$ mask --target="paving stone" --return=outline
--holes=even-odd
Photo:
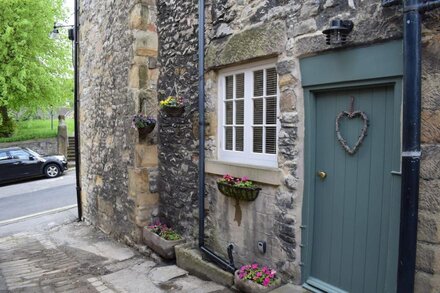
[[[100,292],[109,293],[134,293],[143,292],[154,293],[175,292],[202,293],[217,292],[231,292],[224,287],[215,283],[201,280],[193,276],[188,276],[188,272],[174,265],[162,264],[158,267],[158,263],[144,257],[127,247],[110,239],[105,235],[84,224],[79,225],[76,223],[39,234],[22,233],[0,239],[0,292],[21,293],[96,293]],[[112,251],[122,252],[117,257],[109,256]],[[61,234],[69,233],[76,229],[75,237]],[[108,249],[112,250],[105,253],[99,249]]]
[[[153,282],[157,284],[163,283],[175,278],[185,276],[189,273],[188,272],[180,268],[175,265],[171,265],[173,266],[168,266],[160,267],[152,269],[148,275],[148,278]]]

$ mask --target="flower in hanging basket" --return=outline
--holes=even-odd
[[[245,176],[240,178],[241,177],[234,177],[226,173],[223,178],[217,181],[217,185],[220,192],[226,196],[235,198],[241,200],[251,201],[255,200],[258,195],[261,188],[255,186],[253,182],[249,180],[249,178]]]
[[[132,128],[136,128],[138,130],[139,134],[139,139],[145,139],[148,133],[151,133],[155,127],[157,121],[153,118],[145,115],[141,113],[138,114],[135,114],[132,119]]]
[[[170,116],[174,117],[178,117],[182,115],[184,112],[184,102],[182,97],[180,96],[169,96],[168,98],[160,102],[160,106],[162,110]]]
[[[237,288],[244,292],[268,292],[280,286],[281,284],[281,279],[276,277],[276,271],[266,266],[261,266],[255,263],[254,264],[246,265],[242,266],[235,274],[235,284]]]

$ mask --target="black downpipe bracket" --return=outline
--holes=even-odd
[[[205,25],[204,26],[205,19],[205,0],[199,0],[198,3],[198,65],[199,69],[198,80],[198,101],[199,123],[199,160],[198,191],[199,213],[199,248],[210,260],[214,262],[222,268],[233,273],[236,269],[232,257],[232,250],[233,246],[229,244],[228,249],[229,261],[225,260],[217,254],[206,247],[204,242],[205,232],[205,151],[205,106],[204,83],[204,63],[205,37],[204,33]]]
[[[79,128],[79,102],[78,98],[79,82],[78,61],[79,39],[78,41],[79,29],[79,11],[78,0],[75,0],[74,3],[74,65],[74,118],[75,158],[76,184],[77,205],[78,215],[78,221],[82,221],[82,209],[81,192],[80,169],[80,147],[79,142],[80,144],[79,135],[80,137]]]

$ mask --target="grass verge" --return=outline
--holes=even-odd
[[[56,137],[57,133],[58,123],[58,119],[54,119],[53,124],[53,129],[51,129],[51,122],[50,118],[45,120],[34,120],[22,121],[16,122],[16,128],[13,136],[6,138],[0,138],[0,143],[5,142],[25,141],[26,140],[39,139]],[[69,136],[73,135],[74,131],[74,119],[66,119],[66,123],[69,135]]]

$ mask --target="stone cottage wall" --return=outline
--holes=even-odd
[[[418,292],[440,292],[440,57],[440,31],[439,27],[440,19],[440,10],[427,14],[423,21],[424,25],[422,40],[423,51],[422,68],[422,134],[421,138],[422,148],[422,159],[420,177],[419,216],[417,258],[416,288]]]
[[[185,114],[181,117],[169,117],[161,112],[159,116],[159,174],[160,206],[160,218],[186,236],[193,235],[197,224],[198,151],[197,114],[198,85],[197,46],[197,1],[182,1],[158,0],[158,20],[157,24],[159,36],[159,56],[160,74],[158,84],[158,99],[163,100],[169,96],[178,94],[184,98],[185,104]]]
[[[226,245],[232,242],[235,246],[234,256],[238,264],[259,261],[275,267],[285,280],[299,283],[301,278],[300,271],[301,217],[303,190],[303,167],[304,107],[299,66],[299,58],[330,50],[321,32],[329,24],[330,20],[339,17],[352,20],[355,25],[349,44],[345,48],[360,46],[402,38],[402,14],[398,7],[382,8],[379,1],[230,1],[210,1],[207,10],[207,44],[206,61],[207,120],[213,122],[208,126],[207,149],[207,197],[209,205],[208,218],[208,243],[226,256]],[[279,77],[280,99],[280,118],[278,169],[267,171],[217,162],[217,139],[216,126],[218,69],[272,57],[276,58],[276,66]],[[416,284],[416,292],[436,292],[440,289],[439,276],[439,220],[437,205],[431,204],[439,201],[438,181],[439,163],[439,94],[439,66],[437,56],[439,52],[438,12],[427,14],[424,19],[423,60],[424,64],[423,79],[423,154],[421,178],[421,199],[420,224]],[[248,176],[264,188],[255,202],[238,204],[233,200],[226,198],[217,191],[215,181],[225,172],[237,176]],[[257,243],[260,239],[267,242],[268,250],[264,255],[257,250]]]
[[[137,131],[131,128],[131,116],[140,111],[153,116],[157,114],[156,84],[158,72],[156,68],[157,59],[157,34],[155,24],[156,7],[154,1],[100,1],[80,1],[80,61],[79,65],[80,83],[81,181],[84,218],[104,231],[112,234],[117,238],[139,242],[141,227],[151,222],[158,213],[158,198],[156,181],[157,173],[157,152],[155,132],[149,135],[146,141],[139,141]]]

